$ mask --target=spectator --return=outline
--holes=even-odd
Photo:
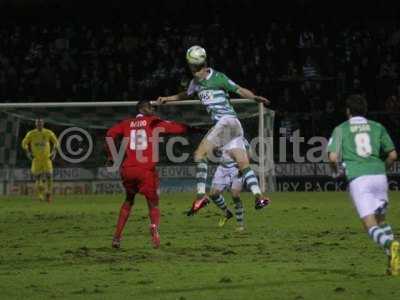
[[[32,26],[20,26],[4,25],[0,30],[0,95],[3,101],[12,101],[16,97],[26,100],[32,97],[65,100],[82,98],[93,99],[136,99],[161,94],[165,89],[180,90],[179,81],[188,72],[184,58],[186,47],[195,43],[206,47],[211,66],[231,74],[233,81],[252,84],[258,90],[264,90],[271,99],[281,97],[288,89],[292,99],[296,99],[296,103],[304,103],[297,109],[308,111],[313,110],[324,111],[323,104],[333,95],[341,96],[351,92],[366,92],[371,109],[385,109],[385,104],[375,99],[388,99],[391,90],[398,85],[398,56],[395,46],[399,44],[399,27],[393,28],[382,22],[377,27],[353,26],[349,23],[337,24],[320,24],[316,22],[299,33],[293,29],[304,25],[300,22],[271,22],[266,30],[253,30],[250,34],[243,25],[240,30],[225,30],[221,16],[208,25],[174,26],[168,23],[135,25],[122,22],[111,25],[106,23],[101,27],[89,24],[78,27],[60,23],[55,25],[44,23]],[[301,84],[301,74],[307,82]],[[218,38],[220,45],[214,42]],[[279,75],[283,80],[277,81]]]
[[[287,65],[286,71],[284,72],[283,77],[284,79],[291,80],[295,80],[299,79],[300,76],[298,71],[296,67],[294,62],[291,60],[290,60]]]
[[[309,56],[307,56],[306,60],[302,68],[303,72],[303,75],[306,80],[313,79],[314,79],[319,76],[319,72],[318,67],[313,59]]]
[[[386,99],[385,104],[385,110],[388,112],[392,113],[396,113],[400,112],[400,97],[394,93]]]
[[[299,38],[299,42],[298,47],[301,48],[312,48],[314,45],[314,33],[309,30],[304,30],[306,31],[301,32]]]
[[[396,65],[392,60],[392,58],[390,54],[389,53],[386,57],[385,61],[381,64],[378,77],[383,78],[393,78],[391,79],[397,78]]]

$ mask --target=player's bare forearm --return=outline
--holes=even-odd
[[[336,174],[338,171],[338,164],[330,161],[329,164],[329,165],[331,169],[332,173]]]
[[[330,152],[328,156],[329,163],[333,174],[332,175],[333,178],[336,179],[340,179],[345,177],[346,176],[346,172],[344,167],[339,159],[338,153]]]
[[[270,104],[270,102],[267,98],[257,95],[256,95],[251,91],[245,88],[241,87],[239,87],[237,91],[238,94],[243,98],[247,99],[251,99],[259,103],[264,103],[262,104],[266,105]]]
[[[50,156],[51,160],[54,160],[56,156],[57,152],[57,147],[58,147],[57,145],[53,145],[52,152],[51,150]]]
[[[59,149],[60,145],[58,140],[55,136],[53,140],[52,139],[53,146],[53,150],[56,151]]]
[[[394,151],[389,152],[385,162],[386,166],[386,168],[390,168],[397,159],[398,157],[396,150],[392,150]]]
[[[175,95],[163,97],[158,97],[157,102],[161,104],[163,104],[167,102],[175,101],[184,100],[188,98],[188,95],[186,91],[179,93]]]
[[[329,164],[331,169],[334,173],[337,173],[338,171],[338,163],[339,163],[337,154],[333,152],[330,152],[328,155]]]

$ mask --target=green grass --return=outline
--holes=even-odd
[[[162,215],[161,234],[161,248],[157,250],[151,248],[148,227],[147,208],[143,199],[139,197],[127,226],[121,250],[117,251],[109,248],[122,196],[78,196],[58,197],[53,204],[38,203],[26,198],[0,198],[0,299],[171,299],[298,299],[400,299],[400,278],[385,277],[386,258],[381,249],[374,245],[363,231],[360,222],[345,193],[277,193],[272,196],[274,202],[269,208],[255,212],[250,195],[245,195],[247,230],[241,234],[234,231],[236,223],[232,221],[223,228],[217,228],[219,210],[212,204],[194,217],[186,217],[183,213],[191,204],[192,194],[163,194],[161,202]],[[400,228],[400,193],[391,193],[391,204],[389,218],[395,230]]]

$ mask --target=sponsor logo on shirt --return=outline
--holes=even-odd
[[[213,95],[212,91],[206,90],[202,90],[204,91],[199,92],[199,94],[198,94],[201,101],[205,104],[209,104],[213,99]]]

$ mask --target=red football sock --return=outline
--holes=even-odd
[[[155,224],[158,228],[160,221],[160,211],[158,207],[152,207],[154,208],[150,208],[149,215],[151,222],[151,224]]]
[[[128,219],[133,205],[130,202],[126,201],[121,206],[118,220],[116,230],[114,236],[116,238],[120,239],[122,234],[122,232]]]

